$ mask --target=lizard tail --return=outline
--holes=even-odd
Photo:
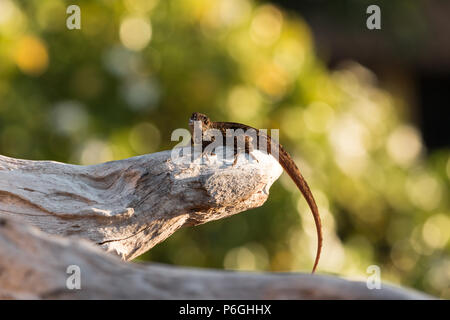
[[[297,186],[305,198],[312,213],[315,223],[318,241],[316,255],[314,265],[312,271],[313,274],[317,267],[320,258],[322,247],[323,240],[322,231],[322,226],[320,217],[318,209],[315,201],[311,191],[306,181],[301,174],[299,170],[295,164],[282,148],[280,147],[280,163],[285,170]],[[294,168],[295,172],[292,170]]]
[[[312,212],[314,218],[318,239],[316,255],[312,273],[314,273],[317,267],[320,258],[322,247],[323,238],[322,235],[322,225],[318,209],[310,189],[307,183],[301,174],[300,171],[292,159],[280,144],[272,140],[272,138],[268,135],[255,128],[242,124],[230,122],[222,122],[221,124],[224,129],[234,129],[238,128],[246,130],[251,129],[256,130],[259,137],[263,137],[266,139],[267,147],[267,152],[275,156],[281,165],[297,186],[305,198]],[[278,150],[278,155],[274,154],[274,150]]]

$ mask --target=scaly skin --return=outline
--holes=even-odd
[[[320,258],[323,240],[322,233],[322,225],[318,209],[315,200],[307,183],[292,158],[283,147],[261,131],[255,128],[243,124],[230,122],[212,122],[206,115],[196,112],[192,114],[192,115],[189,121],[191,131],[193,131],[194,121],[201,121],[202,125],[201,128],[203,133],[204,132],[209,129],[215,129],[220,130],[223,136],[225,137],[229,128],[234,130],[241,129],[245,131],[249,129],[254,130],[258,136],[258,138],[263,137],[267,142],[267,151],[270,155],[273,147],[278,149],[278,161],[294,182],[305,198],[312,212],[315,222],[318,240],[315,262],[312,271],[313,274],[317,267]],[[245,139],[245,150],[247,153],[251,153],[250,139]],[[211,142],[202,140],[203,148]]]

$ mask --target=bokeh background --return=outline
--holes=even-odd
[[[368,265],[380,265],[382,280],[415,288],[443,298],[450,298],[450,215],[449,194],[450,160],[448,126],[449,59],[448,30],[436,29],[440,20],[446,29],[448,19],[431,19],[424,13],[442,16],[441,0],[424,9],[424,1],[378,1],[382,9],[382,31],[368,31],[365,26],[367,1],[343,1],[338,7],[335,1],[324,1],[176,0],[73,1],[51,0],[0,0],[0,154],[12,157],[41,160],[47,159],[85,165],[169,149],[175,145],[169,138],[174,129],[186,126],[192,111],[204,112],[215,120],[242,122],[256,127],[280,129],[280,140],[294,157],[313,190],[323,219],[325,243],[318,272],[365,280]],[[263,207],[223,220],[181,230],[136,260],[164,262],[176,265],[258,271],[310,271],[315,253],[316,239],[314,223],[306,203],[287,175],[283,174],[271,189],[271,195]],[[68,30],[66,26],[66,7],[75,3],[81,7],[81,30]]]

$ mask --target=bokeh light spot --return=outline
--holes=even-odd
[[[279,37],[281,32],[283,19],[281,12],[275,7],[271,5],[264,5],[259,7],[256,12],[251,24],[251,37],[256,43],[264,45],[270,45],[274,43]]]
[[[25,36],[20,38],[17,45],[15,53],[15,61],[19,68],[26,74],[36,76],[42,74],[46,70],[48,66],[49,60],[47,49],[44,43],[39,38],[32,36]]]
[[[280,41],[280,44],[275,48],[274,57],[274,62],[285,70],[289,75],[291,80],[295,80],[299,73],[304,63],[306,54],[305,46],[301,42],[296,39],[287,39],[289,40]]]
[[[158,87],[155,82],[150,79],[146,78],[136,79],[130,81],[123,87],[121,92],[124,97],[126,101],[132,109],[137,110],[141,110],[147,108],[154,108],[159,98],[159,91]]]
[[[89,165],[96,164],[113,160],[113,155],[112,151],[110,147],[106,142],[96,139],[90,139],[85,145],[82,150],[80,160],[81,165]]]
[[[142,122],[133,127],[130,132],[129,137],[129,142],[132,148],[136,153],[140,154],[144,154],[154,152],[158,148],[160,143],[161,137],[160,133],[157,127],[152,124],[148,122]]]
[[[16,9],[12,1],[8,0],[0,0],[0,25],[1,25],[9,21],[13,16]]]
[[[387,149],[388,153],[393,160],[397,163],[404,166],[412,164],[416,160],[420,153],[422,149],[422,144],[421,140],[420,135],[416,129],[410,126],[404,125],[395,129],[389,137],[387,143]]]
[[[441,200],[442,196],[442,187],[435,177],[431,175],[424,172],[413,174],[408,178],[406,184],[406,190],[409,197],[412,203],[423,210],[430,211],[436,208]]]
[[[260,110],[261,106],[261,97],[257,90],[253,88],[244,86],[235,86],[230,92],[228,96],[227,106],[230,112],[235,118],[239,118],[241,121],[248,120],[257,115]]]
[[[83,105],[76,101],[64,101],[56,104],[52,113],[52,122],[56,130],[61,133],[71,135],[69,134],[74,134],[84,129],[87,125],[88,116]]]
[[[441,214],[437,214],[427,219],[427,220],[423,226],[422,233],[423,238],[426,244],[432,248],[437,249],[442,248],[446,245],[450,238],[450,219],[448,215]]]
[[[331,127],[332,121],[334,117],[334,112],[332,108],[328,104],[321,102],[314,102],[308,106],[304,113],[304,122],[307,127],[312,131],[318,133],[323,133],[327,131]]]
[[[272,98],[277,99],[281,98],[285,94],[289,83],[288,79],[287,74],[284,70],[277,65],[273,63],[267,63],[263,65],[255,65],[254,72],[253,70],[256,85],[266,94]]]
[[[127,48],[134,51],[139,51],[143,49],[147,46],[151,39],[152,33],[152,28],[149,20],[138,17],[128,17],[123,20],[120,26],[120,38],[123,45]]]
[[[126,77],[131,71],[132,62],[134,57],[135,57],[136,53],[132,52],[121,46],[116,46],[107,50],[103,56],[103,62],[107,70],[111,73],[117,76],[122,77]]]
[[[251,6],[247,0],[221,0],[219,6],[219,14],[221,22],[226,25],[233,25],[238,23],[242,21],[250,14],[251,10]]]
[[[347,174],[353,176],[357,176],[363,172],[367,164],[367,153],[365,143],[368,133],[365,127],[354,117],[350,114],[344,114],[333,126],[329,133],[329,138],[335,153],[335,160],[339,167]]]
[[[235,248],[230,250],[226,255],[224,261],[224,266],[226,269],[237,270],[245,270],[249,271],[254,270],[263,270],[267,269],[268,265],[268,254],[264,247],[256,243],[250,243],[244,246]]]

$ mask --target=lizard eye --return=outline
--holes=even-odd
[[[198,114],[199,113],[195,112],[191,115],[191,118],[189,118],[193,121],[197,121],[198,119]]]

